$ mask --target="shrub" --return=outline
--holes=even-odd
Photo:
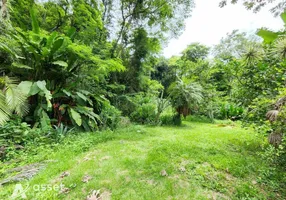
[[[126,127],[127,127],[131,125],[130,119],[127,117],[125,117],[121,116],[120,118],[119,127],[123,127],[121,128]]]
[[[103,128],[107,128],[107,127],[113,130],[117,128],[120,123],[121,119],[121,111],[120,111],[109,103],[110,102],[104,102],[100,116]]]
[[[178,114],[165,114],[161,115],[160,119],[161,125],[167,125],[176,126],[180,126],[182,123],[181,116]]]
[[[140,106],[137,107],[135,111],[131,113],[130,118],[132,121],[137,122],[143,124],[147,124],[154,123],[156,118],[156,104],[155,104],[151,102],[147,102],[149,103],[144,103]]]
[[[8,141],[13,143],[16,144],[22,145],[28,141],[31,138],[32,132],[29,124],[23,122],[22,123],[20,118],[16,118],[16,119],[10,121],[6,123],[2,126],[0,126],[0,138],[1,136],[0,142],[0,146],[4,146],[6,145]]]
[[[234,120],[241,119],[243,112],[244,114],[244,109],[241,107],[231,103],[225,103],[221,105],[219,117],[221,119],[230,119]]]
[[[39,129],[31,129],[29,124],[22,122],[20,118],[18,117],[14,119],[7,122],[2,126],[0,126],[0,160],[6,159],[9,152],[12,156],[14,151],[21,149],[23,149],[26,144],[33,141],[38,141],[42,139],[43,137],[42,131]]]
[[[181,126],[182,123],[181,116],[180,114],[177,114],[173,116],[173,121],[175,126]]]
[[[122,112],[124,116],[128,116],[132,122],[134,122],[142,124],[151,124],[155,123],[156,119],[157,109],[157,105],[155,99],[157,98],[151,94],[138,93],[138,94],[130,96],[125,95],[118,98],[117,105],[116,105]]]
[[[161,125],[174,125],[174,115],[170,114],[164,114],[166,115],[161,115],[160,118]]]

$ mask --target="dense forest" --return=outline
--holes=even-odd
[[[276,32],[264,28],[258,29],[255,36],[235,29],[220,40],[219,44],[209,47],[199,43],[190,43],[180,56],[165,58],[162,54],[163,49],[171,38],[177,38],[184,31],[185,19],[190,17],[196,4],[191,0],[45,0],[40,1],[26,0],[1,0],[0,5],[0,154],[1,163],[11,162],[25,154],[30,154],[32,145],[52,149],[71,135],[100,134],[105,131],[113,131],[136,124],[150,126],[170,126],[180,130],[185,119],[198,118],[212,124],[226,120],[230,123],[237,123],[246,128],[253,130],[253,135],[263,139],[263,158],[272,168],[285,176],[286,150],[285,132],[286,128],[286,43],[285,32],[286,22],[285,1],[276,4],[271,1],[243,1],[246,8],[258,12],[264,5],[273,4],[272,12],[284,22],[285,26]],[[223,1],[217,7],[227,6],[228,1]],[[286,183],[280,180],[281,191]],[[235,4],[241,1],[230,1]]]

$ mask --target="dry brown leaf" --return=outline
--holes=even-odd
[[[186,170],[187,169],[183,166],[182,166],[178,169],[182,172],[185,172]]]
[[[110,156],[104,156],[106,157],[102,157],[100,160],[100,161],[107,160],[111,158]]]
[[[94,190],[90,193],[91,194],[87,196],[86,200],[101,200],[100,191],[101,190]]]
[[[66,194],[70,192],[70,189],[69,188],[65,188],[65,187],[61,189],[60,192],[62,194]]]
[[[87,175],[85,175],[82,180],[82,182],[86,183],[90,181],[92,178],[91,176]]]
[[[89,157],[84,157],[84,161],[87,161],[91,160]]]
[[[166,170],[163,170],[160,172],[161,176],[168,176],[168,172],[167,174]]]
[[[155,181],[153,180],[147,180],[147,182],[146,180],[147,184],[151,185],[155,185]]]
[[[70,176],[70,172],[66,171],[64,172],[60,175],[60,178],[64,178],[65,177]]]

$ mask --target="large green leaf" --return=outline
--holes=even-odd
[[[69,98],[71,95],[72,94],[68,91],[64,89],[62,90],[64,94],[66,94]]]
[[[16,53],[11,49],[9,47],[2,43],[0,43],[0,50],[4,51],[15,58],[17,58],[18,57]]]
[[[51,124],[50,119],[47,113],[43,110],[41,110],[41,120],[40,118],[41,128],[43,129],[47,129],[51,127]]]
[[[27,96],[29,95],[31,88],[33,84],[32,82],[28,81],[22,81],[18,86],[18,87],[21,92]]]
[[[64,67],[68,67],[68,64],[64,61],[54,61],[53,63],[54,65],[58,65]]]
[[[57,37],[58,33],[56,32],[55,32],[51,33],[51,34],[47,40],[47,44],[46,45],[49,50],[51,48],[55,38]]]
[[[76,28],[72,27],[68,30],[67,35],[69,38],[73,38],[76,32]]]
[[[258,30],[257,35],[263,38],[265,43],[270,43],[277,39],[278,37],[278,33],[276,33],[272,31],[265,29],[259,29],[259,32]]]
[[[79,127],[80,126],[82,125],[82,120],[81,116],[78,112],[71,108],[70,109],[69,108],[70,114],[72,118],[76,123]]]
[[[22,93],[28,97],[28,96],[32,96],[38,94],[45,96],[47,102],[48,108],[50,108],[52,107],[51,103],[52,95],[50,91],[46,88],[46,82],[44,81],[38,81],[34,83],[29,81],[24,81],[20,83],[18,87]]]
[[[30,14],[32,22],[32,29],[34,33],[39,34],[40,30],[37,17],[36,14],[35,7],[33,6],[30,10]]]
[[[88,101],[88,97],[87,97],[81,93],[80,92],[76,92],[76,93],[80,98],[86,102]]]
[[[41,91],[37,84],[38,83],[33,83],[31,87],[29,92],[29,96],[32,96],[37,94]]]
[[[286,26],[286,12],[284,11],[280,16]]]
[[[46,85],[46,81],[37,81],[36,83],[39,88],[44,92],[47,91]]]
[[[36,83],[39,89],[45,94],[46,100],[48,104],[48,108],[51,108],[52,106],[50,100],[52,99],[52,95],[50,91],[46,88],[46,82],[44,81],[37,81]]]
[[[29,70],[34,69],[26,65],[18,63],[13,63],[12,65],[15,67],[22,69],[27,69]]]
[[[62,46],[64,41],[64,38],[60,38],[56,40],[53,44],[51,49],[50,56],[53,56],[57,50],[58,51]]]

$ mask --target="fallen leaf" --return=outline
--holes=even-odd
[[[65,187],[61,189],[60,192],[62,194],[66,194],[70,192],[70,189],[69,188],[65,188]]]
[[[178,169],[182,172],[185,172],[186,170],[184,166],[182,166]]]
[[[147,182],[146,180],[147,184],[151,185],[155,185],[155,184],[154,180],[147,180]]]
[[[82,182],[86,183],[90,181],[92,178],[91,176],[87,175],[85,175],[82,180]]]
[[[90,195],[87,196],[86,200],[101,200],[100,194],[100,190],[93,190]]]
[[[160,172],[161,176],[168,176],[168,172],[167,174],[166,170],[163,170]]]
[[[67,170],[66,172],[63,172],[60,176],[60,178],[64,178],[65,177],[70,176],[70,174]]]
[[[88,157],[85,157],[84,160],[85,161],[87,161],[92,160]]]
[[[108,156],[104,156],[106,157],[103,157],[100,159],[101,161],[110,159],[112,157]]]

